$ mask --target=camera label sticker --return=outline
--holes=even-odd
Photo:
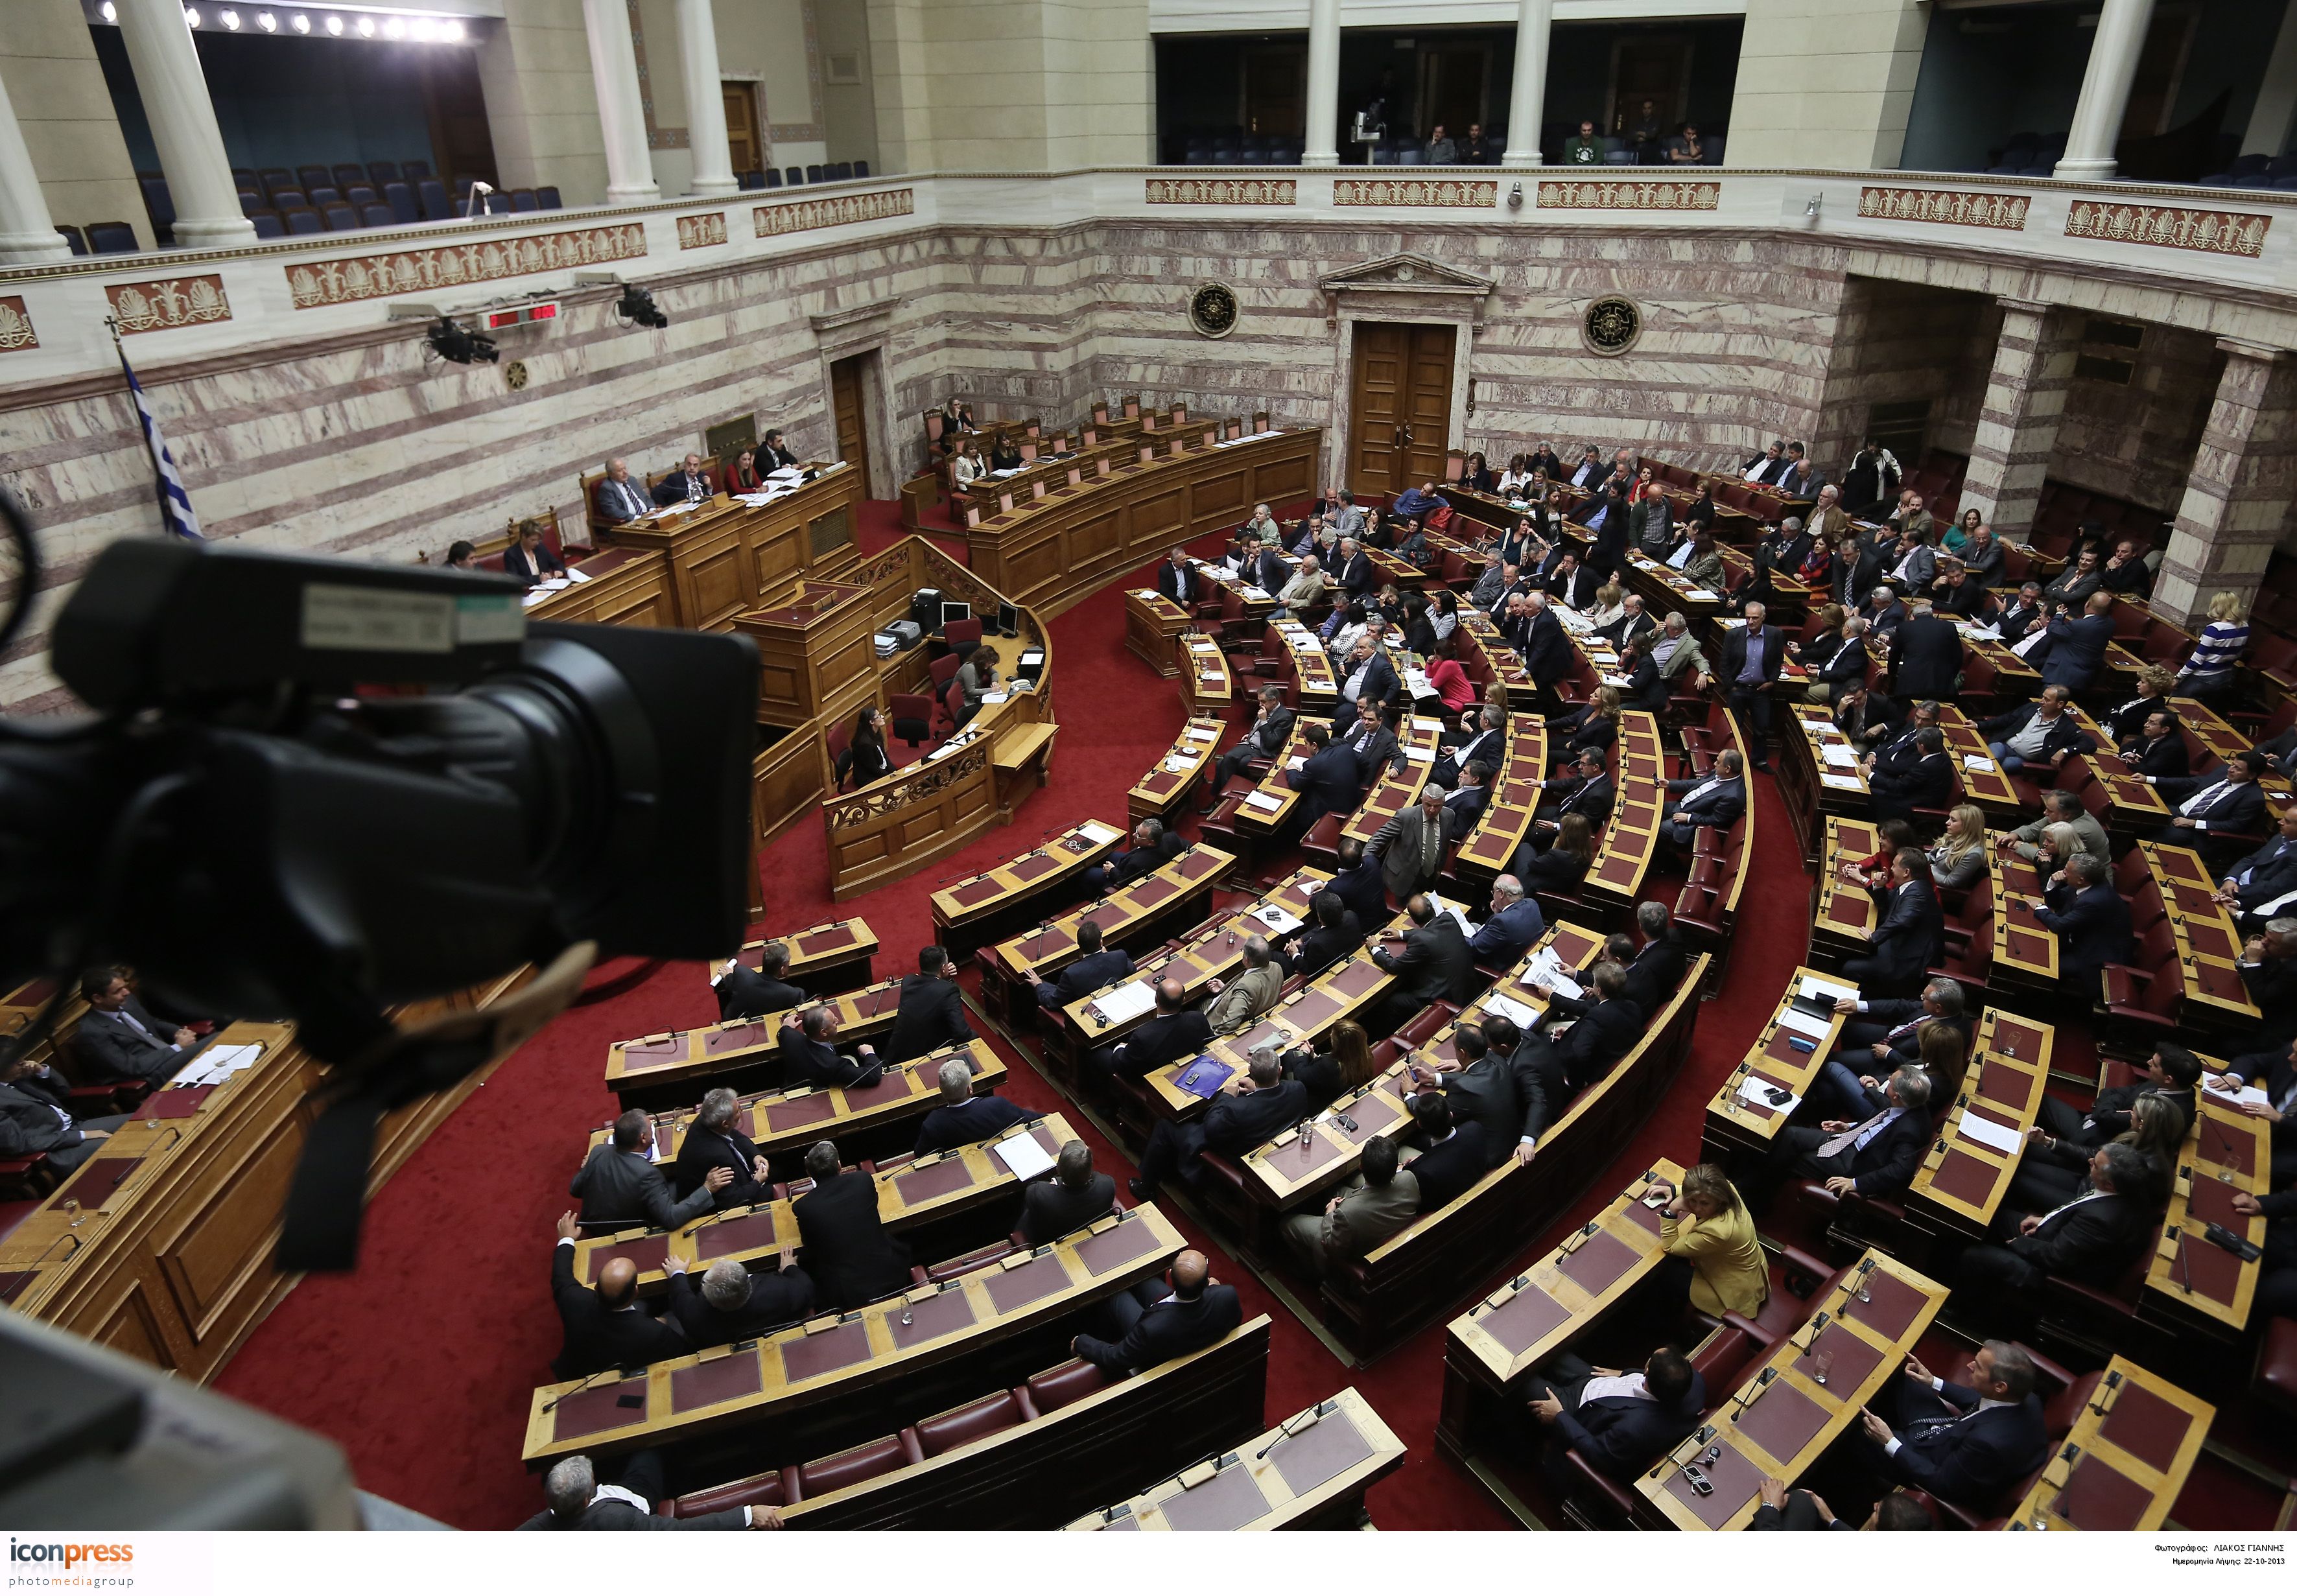
[[[369,588],[314,582],[304,586],[301,641],[307,649],[445,654],[453,652],[457,633],[457,600],[453,596],[383,591]]]
[[[460,644],[490,644],[523,641],[526,632],[526,617],[516,595],[490,593],[457,597],[455,641]]]

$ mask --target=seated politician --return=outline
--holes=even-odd
[[[1241,1304],[1234,1288],[1212,1279],[1206,1255],[1192,1249],[1181,1254],[1171,1267],[1168,1279],[1148,1280],[1114,1296],[1096,1311],[1098,1335],[1080,1335],[1072,1341],[1072,1352],[1116,1379],[1207,1346],[1233,1330],[1241,1320]]]
[[[1072,1139],[1062,1145],[1050,1177],[1027,1184],[1018,1230],[1030,1246],[1043,1246],[1108,1214],[1115,1206],[1115,1177],[1095,1171],[1091,1148],[1082,1140]]]
[[[918,1156],[950,1150],[996,1137],[1029,1118],[1026,1110],[994,1094],[976,1096],[972,1068],[964,1058],[951,1058],[942,1064],[936,1078],[942,1104],[923,1116],[912,1151]]]
[[[843,1168],[834,1142],[815,1142],[806,1152],[803,1168],[812,1187],[793,1204],[807,1271],[827,1304],[850,1310],[903,1287],[909,1283],[910,1259],[908,1245],[886,1232],[879,1212],[877,1181],[869,1173]]]
[[[1543,1458],[1543,1473],[1560,1497],[1571,1492],[1575,1481],[1564,1454],[1573,1450],[1601,1475],[1629,1484],[1693,1429],[1706,1403],[1705,1382],[1683,1354],[1669,1346],[1651,1352],[1642,1370],[1630,1371],[1593,1366],[1567,1351],[1539,1368],[1527,1385],[1530,1412],[1549,1434]]]

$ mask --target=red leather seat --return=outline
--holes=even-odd
[[[951,654],[939,656],[929,662],[928,667],[934,691],[937,696],[956,676],[965,662],[959,654]]]
[[[18,1157],[0,1158],[0,1191],[29,1198],[43,1196],[53,1188],[53,1172],[45,1152]]]
[[[924,1457],[916,1431],[906,1428],[898,1433],[801,1466],[797,1472],[801,1498],[822,1496],[833,1491],[877,1477],[922,1461]]]
[[[1574,1447],[1563,1454],[1573,1482],[1563,1507],[1564,1514],[1580,1527],[1593,1530],[1628,1527],[1639,1500],[1633,1491],[1593,1468]]]
[[[1441,1000],[1428,1004],[1395,1033],[1398,1040],[1412,1047],[1422,1046],[1437,1032],[1455,1019],[1459,1012],[1457,1006]]]
[[[754,1505],[779,1507],[790,1505],[799,1500],[799,1470],[793,1467],[697,1491],[672,1499],[669,1517],[691,1519],[734,1507]]]
[[[930,695],[910,694],[889,695],[888,711],[893,736],[914,748],[932,736],[934,702]]]
[[[1028,1378],[1025,1387],[1040,1415],[1058,1411],[1099,1391],[1110,1383],[1108,1378],[1099,1367],[1082,1359],[1074,1359]]]
[[[2293,1416],[2297,1416],[2297,1320],[2282,1315],[2269,1319],[2260,1337],[2254,1370],[2252,1390],[2258,1399]]]
[[[932,1458],[986,1436],[996,1434],[1040,1417],[1025,1386],[991,1394],[918,1421],[913,1427],[923,1457]]]
[[[980,619],[973,618],[948,622],[943,629],[943,638],[951,652],[949,656],[961,663],[973,648],[980,644],[984,634],[984,624]]]

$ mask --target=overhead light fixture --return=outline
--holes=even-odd
[[[626,285],[614,308],[619,315],[640,326],[657,329],[669,325],[669,318],[659,310],[650,292],[636,285]]]
[[[276,16],[268,11],[257,13],[256,21],[259,29],[267,33],[276,32],[277,21]]]
[[[236,11],[226,9],[219,13],[218,20],[222,26],[228,30],[237,30],[240,25],[240,18]]]
[[[396,17],[384,21],[383,30],[385,37],[394,40],[403,39],[406,36],[406,24]]]
[[[341,37],[344,31],[344,23],[340,16],[331,15],[325,19],[325,29],[331,36]]]
[[[202,25],[201,14],[197,8],[193,6],[186,6],[184,13],[188,25],[195,29]]]
[[[308,16],[299,13],[291,18],[291,26],[293,31],[300,35],[308,35],[310,29],[310,22]]]
[[[112,0],[104,0],[100,8],[100,13],[103,21],[108,23],[117,23],[117,11]]]
[[[436,26],[430,19],[417,19],[411,25],[412,37],[418,42],[431,42],[436,36],[437,30]]]
[[[459,43],[465,40],[466,33],[464,24],[458,21],[450,20],[441,24],[440,36],[444,42]]]
[[[373,38],[376,30],[375,21],[370,17],[361,17],[357,25],[358,33],[364,37]]]
[[[461,364],[478,362],[492,363],[499,360],[499,350],[493,340],[461,325],[449,317],[442,316],[429,330],[425,339],[429,348],[446,361]]]

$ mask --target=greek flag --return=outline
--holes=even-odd
[[[181,473],[173,461],[158,421],[122,348],[120,351],[121,364],[155,473],[155,483],[163,524],[169,532],[193,541],[205,541]]]

